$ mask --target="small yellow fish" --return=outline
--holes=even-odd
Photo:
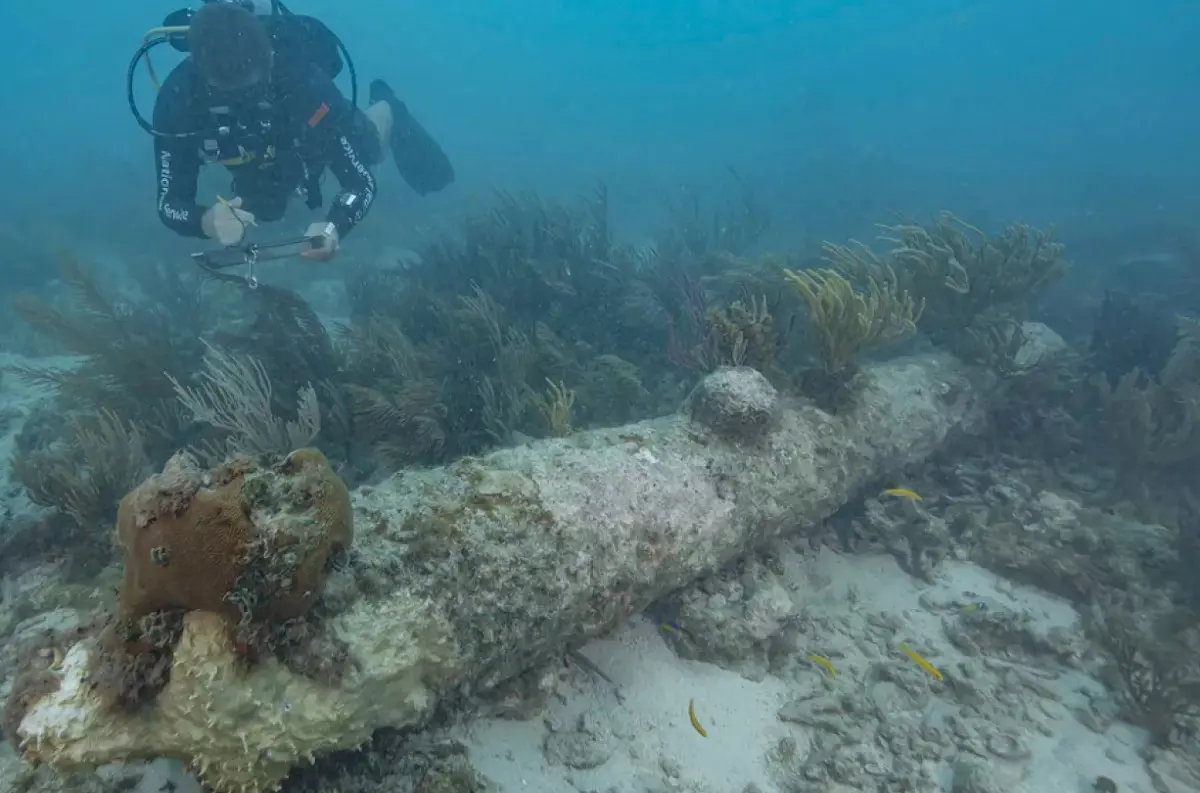
[[[940,681],[944,680],[942,673],[931,663],[909,648],[904,644],[900,644],[899,649],[905,653],[925,671],[936,680]]]
[[[689,701],[688,713],[690,722],[694,729],[698,733],[703,737],[707,737],[707,732],[703,726],[699,722],[695,713],[694,704],[694,699]]]
[[[837,675],[835,668],[831,661],[827,658],[813,654],[808,655],[809,660],[824,667],[829,673],[831,677],[836,677]]]
[[[891,488],[883,491],[883,494],[896,497],[906,498],[915,501],[923,501],[923,497],[911,489],[903,488]]]

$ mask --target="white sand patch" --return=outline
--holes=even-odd
[[[986,720],[974,719],[981,738],[977,756],[948,738],[943,756],[935,759],[929,774],[945,792],[964,784],[962,762],[982,766],[993,787],[1009,793],[1086,793],[1100,774],[1113,779],[1122,791],[1153,791],[1139,752],[1146,741],[1141,731],[1119,722],[1107,723],[1102,734],[1082,724],[1075,714],[1104,693],[1101,685],[1087,675],[1049,662],[1026,666],[1018,659],[970,657],[948,640],[944,620],[977,603],[1030,616],[1035,634],[1079,630],[1078,615],[1066,602],[964,563],[946,563],[932,586],[906,575],[889,556],[845,556],[825,551],[815,558],[786,555],[786,579],[795,600],[823,626],[835,626],[801,650],[829,657],[838,671],[835,681],[815,665],[798,667],[792,680],[771,676],[757,683],[709,664],[682,660],[673,653],[655,624],[637,618],[611,638],[591,642],[582,651],[620,686],[620,700],[606,682],[581,672],[540,717],[525,722],[485,717],[463,730],[473,765],[509,793],[526,790],[634,791],[675,789],[736,793],[754,785],[764,791],[783,791],[766,758],[782,738],[790,738],[803,754],[819,740],[814,728],[778,719],[777,711],[806,691],[853,695],[880,664],[918,667],[897,646],[905,642],[944,673],[947,683],[929,682],[931,697],[921,708],[887,715],[917,731],[928,725],[947,733],[956,721],[968,721],[948,687],[968,678],[975,690],[998,696],[993,735]],[[551,744],[574,737],[595,742],[591,750],[563,757]],[[709,738],[700,737],[689,724],[687,703],[692,698]],[[860,762],[887,765],[889,753],[860,750]],[[1009,742],[1018,747],[1010,760],[989,753],[983,743],[992,739],[996,750],[1007,755]],[[831,780],[818,789],[839,793],[850,789]],[[1028,681],[1034,689],[1005,687],[1004,679]],[[881,621],[889,625],[889,641],[879,641]],[[597,767],[568,768],[580,759]]]

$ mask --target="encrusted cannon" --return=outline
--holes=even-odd
[[[981,426],[987,379],[947,355],[912,357],[866,368],[855,408],[834,416],[805,401],[784,398],[757,372],[747,369],[720,370],[703,381],[678,415],[523,445],[431,470],[405,471],[352,495],[355,529],[351,561],[330,571],[329,589],[353,592],[329,607],[322,626],[345,655],[344,670],[333,678],[305,673],[267,651],[248,658],[235,624],[246,607],[254,620],[268,614],[263,604],[308,593],[266,588],[250,606],[228,597],[183,615],[170,650],[169,678],[136,708],[113,708],[88,683],[100,650],[100,639],[88,636],[65,649],[53,688],[30,698],[16,733],[27,757],[68,769],[158,755],[181,758],[217,793],[258,793],[278,786],[291,768],[329,750],[361,746],[377,728],[420,725],[445,698],[486,690],[593,636],[603,634],[668,592],[710,573],[757,546],[825,519],[864,487],[935,452],[951,434]],[[261,527],[287,513],[311,520],[324,503],[310,492],[305,499],[260,498],[257,509],[237,509],[227,517]],[[320,558],[350,537],[347,526],[338,536],[310,533],[297,569]],[[178,553],[168,539],[155,538],[152,547],[166,549],[168,572]],[[266,491],[279,495],[289,474],[281,470]],[[264,586],[244,568],[216,588],[241,579]],[[289,601],[294,608],[273,617],[294,619],[308,602]],[[338,523],[327,515],[316,520],[325,532]],[[221,517],[214,513],[210,530],[221,531]]]

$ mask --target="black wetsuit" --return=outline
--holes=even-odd
[[[280,220],[297,188],[312,188],[324,167],[332,171],[344,193],[354,193],[358,199],[347,208],[341,201],[333,201],[328,216],[343,239],[371,208],[376,194],[376,181],[368,167],[382,159],[380,146],[362,113],[351,106],[326,73],[308,61],[291,62],[277,57],[265,103],[243,98],[236,104],[211,95],[189,58],[178,65],[164,83],[156,101],[153,120],[155,128],[168,134],[205,133],[197,137],[156,137],[155,149],[159,216],[163,223],[181,235],[204,238],[201,221],[206,208],[196,202],[198,176],[202,166],[213,161],[225,165],[233,176],[232,194],[242,198],[242,208],[254,214],[258,221]],[[247,150],[248,157],[228,158],[228,147],[217,157],[203,151],[205,140],[216,139],[216,129],[234,117],[253,130],[262,130],[262,120],[270,123],[264,134],[233,135],[231,139]]]

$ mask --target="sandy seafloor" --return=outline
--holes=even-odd
[[[888,555],[846,555],[824,550],[807,558],[791,551],[781,556],[790,597],[803,605],[808,625],[801,654],[819,654],[832,662],[836,676],[806,658],[783,677],[769,673],[757,681],[710,663],[686,660],[675,653],[662,627],[642,616],[581,650],[613,683],[575,664],[550,672],[552,696],[529,718],[477,717],[452,730],[466,744],[472,764],[504,793],[571,791],[606,793],[685,791],[725,793],[820,790],[835,793],[883,790],[970,793],[1087,793],[1100,775],[1117,782],[1119,791],[1150,793],[1156,789],[1139,754],[1148,739],[1142,730],[1102,714],[1109,699],[1098,680],[1050,661],[964,655],[946,632],[974,602],[1021,616],[1032,635],[1067,637],[1080,631],[1079,616],[1066,601],[1009,582],[968,563],[946,562],[932,585],[909,576]],[[172,786],[177,793],[199,793],[199,786],[170,761],[150,765],[135,791],[153,793]],[[924,783],[913,787],[888,776],[900,762],[924,766]],[[939,683],[899,649],[900,643],[917,650],[946,678]],[[840,784],[830,767],[863,776],[870,786]],[[820,736],[842,730],[832,767]],[[907,734],[924,750],[892,752],[894,736]],[[688,721],[690,701],[708,737],[699,736]],[[17,762],[7,744],[0,747],[0,767]]]
[[[892,707],[829,715],[864,730],[867,739],[848,753],[881,783],[887,778],[888,752],[872,750],[870,719],[891,720],[918,735],[924,725],[941,725],[962,708],[958,697],[944,696],[955,677],[969,675],[1008,703],[994,703],[991,717],[979,725],[967,714],[969,738],[946,738],[943,760],[927,762],[937,790],[997,789],[1015,793],[1068,793],[1091,791],[1097,776],[1107,776],[1128,792],[1154,790],[1139,754],[1147,738],[1142,731],[1125,723],[1078,716],[1092,713],[1089,703],[1106,697],[1100,683],[1075,671],[964,655],[947,639],[942,621],[974,602],[1031,616],[1035,631],[1079,631],[1079,617],[1067,602],[1011,583],[970,564],[946,562],[932,586],[903,573],[891,556],[849,556],[824,551],[815,557],[785,559],[793,598],[802,599],[828,632],[812,638],[811,652],[831,659],[836,678],[816,663],[798,667],[790,681],[769,675],[757,683],[716,666],[677,658],[657,626],[642,618],[582,650],[621,688],[619,698],[608,683],[590,674],[577,675],[540,717],[526,721],[483,718],[463,729],[473,765],[507,791],[632,791],[670,789],[708,791],[795,791],[785,764],[766,760],[781,744],[794,746],[802,767],[818,730],[780,719],[779,712],[797,700],[828,701],[861,695]],[[918,705],[888,689],[890,665],[911,683],[918,666],[898,648],[901,642],[916,650],[942,672],[948,683],[928,679],[929,698]],[[546,759],[572,755],[552,748],[559,730],[576,735],[580,724],[603,745],[588,762],[607,756],[597,767],[577,769]],[[962,761],[983,766],[992,778],[987,788],[964,787]],[[895,652],[880,653],[871,624],[886,623],[895,640]],[[689,724],[688,705],[691,700],[708,737],[701,737]],[[816,787],[831,793],[869,788],[845,787],[828,780]],[[978,743],[979,754],[962,747]]]
[[[1156,789],[1139,754],[1148,740],[1143,730],[1102,715],[1108,696],[1098,680],[1052,662],[965,655],[951,641],[944,629],[975,603],[1024,616],[1031,634],[1068,636],[1080,630],[1079,615],[1064,601],[1007,581],[968,563],[945,562],[932,586],[909,576],[887,555],[853,556],[826,551],[806,558],[794,553],[783,557],[791,597],[803,603],[820,632],[804,650],[830,659],[836,676],[814,662],[796,665],[787,679],[770,674],[757,681],[708,663],[682,659],[674,652],[661,626],[639,616],[611,636],[593,641],[581,650],[613,683],[575,665],[557,673],[546,706],[527,719],[480,717],[453,730],[467,746],[472,764],[504,793],[687,791],[729,793],[818,790],[840,793],[882,790],[1029,793],[1087,793],[1100,775],[1109,778],[1123,791],[1150,793]],[[874,784],[849,786],[833,780],[812,755],[828,756],[817,744],[824,729],[780,718],[789,709],[803,721],[835,723],[847,731],[834,753]],[[156,793],[170,777],[180,793],[195,793],[199,788],[160,760],[138,787],[139,793]],[[889,776],[903,762],[924,766],[925,784],[911,787]],[[880,729],[920,739],[926,751],[891,751]],[[898,648],[901,643],[915,649],[944,675],[937,682]],[[708,737],[700,736],[689,723],[689,701]],[[964,687],[987,698],[978,704],[956,689]],[[927,730],[936,725],[940,740]]]

